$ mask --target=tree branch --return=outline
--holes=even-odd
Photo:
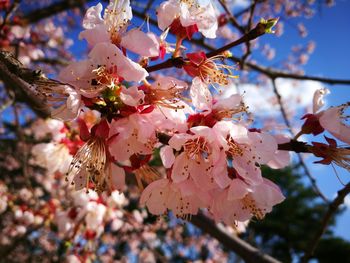
[[[332,218],[340,205],[344,203],[344,200],[346,196],[350,193],[350,183],[348,183],[344,188],[339,191],[338,192],[337,197],[330,203],[327,211],[325,215],[322,220],[320,228],[318,230],[315,234],[313,238],[310,242],[306,251],[302,259],[301,260],[302,263],[304,263],[308,262],[310,258],[311,258],[318,243],[323,234],[326,230],[329,223]]]
[[[290,73],[285,72],[278,69],[261,66],[250,62],[245,62],[245,65],[252,70],[263,74],[271,78],[277,79],[278,78],[285,78],[301,80],[311,80],[318,81],[332,85],[336,84],[343,85],[350,85],[350,79],[338,79],[323,77],[305,75],[301,75]],[[159,64],[146,68],[150,72],[162,69],[174,67],[171,61],[166,61]],[[186,39],[190,43],[198,45],[210,51],[214,51],[217,49],[205,43],[200,39],[192,39],[191,41]],[[242,58],[237,57],[232,55],[229,59],[237,63],[241,62]],[[143,19],[145,15],[133,9],[133,14]],[[157,22],[153,19],[149,19],[149,21],[152,25],[157,26]]]
[[[50,5],[44,8],[41,8],[33,11],[27,14],[26,14],[21,18],[24,23],[27,24],[35,23],[41,20],[52,16],[65,11],[69,9],[77,8],[78,7],[82,7],[83,5],[92,0],[62,0],[64,1],[57,2]]]
[[[215,223],[215,222],[202,214],[194,215],[189,221],[196,226],[204,232],[215,238],[228,249],[235,252],[238,255],[244,260],[249,263],[275,263],[280,262],[269,255],[263,253],[259,250],[235,235],[228,235],[224,230],[219,228]]]
[[[38,93],[33,85],[31,85],[30,78],[33,78],[37,73],[28,69],[24,68],[22,64],[11,55],[11,53],[4,51],[0,51],[0,79],[3,81],[7,88],[13,90],[18,101],[23,102],[27,104],[40,116],[44,118],[50,116],[50,112],[47,106],[43,102],[38,95]]]

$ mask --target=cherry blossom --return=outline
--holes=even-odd
[[[193,33],[197,31],[201,32],[205,37],[210,38],[215,38],[218,27],[217,17],[213,6],[211,2],[208,3],[202,7],[196,0],[194,1],[169,0],[164,2],[163,2],[157,10],[158,24],[159,28],[163,30],[170,26],[171,30],[175,31],[183,30],[185,29],[185,35],[191,38]],[[185,28],[181,30],[180,27]]]
[[[261,184],[250,186],[240,179],[233,179],[230,185],[230,187],[218,193],[212,203],[210,210],[216,221],[223,221],[228,224],[233,224],[237,221],[243,222],[249,219],[253,216],[257,217],[258,219],[262,219],[265,215],[267,213],[271,211],[273,206],[281,202],[285,199],[279,188],[269,180],[264,178]]]
[[[349,107],[348,103],[336,107],[332,107],[325,110],[319,110],[324,106],[324,102],[323,97],[329,93],[329,90],[325,89],[320,89],[315,92],[313,100],[313,114],[306,114],[303,118],[307,119],[306,120],[302,128],[302,132],[307,134],[311,133],[316,136],[326,130],[338,139],[346,143],[350,144],[350,127],[342,121],[348,119],[344,115],[344,111]]]
[[[123,169],[115,165],[111,161],[108,149],[107,140],[109,132],[109,124],[104,120],[92,127],[91,132],[90,133],[84,121],[79,122],[81,130],[80,131],[80,137],[86,142],[77,152],[74,156],[72,161],[66,174],[66,180],[70,182],[78,190],[84,188],[89,189],[90,183],[93,183],[93,187],[98,191],[102,191],[106,189],[113,190],[117,188],[121,189],[124,184],[125,173]]]
[[[99,3],[95,6],[90,7],[87,12],[83,21],[83,25],[86,30],[80,33],[79,38],[85,38],[92,47],[99,43],[106,42],[111,42],[116,45],[127,49],[142,56],[149,57],[155,57],[159,55],[159,43],[154,34],[142,32],[140,29],[133,29],[127,32],[126,31],[129,21],[132,17],[132,12],[129,1],[124,0],[122,1],[111,1],[107,8],[105,10],[103,18],[101,17],[102,7],[101,3]],[[142,45],[138,45],[138,43],[143,43]]]

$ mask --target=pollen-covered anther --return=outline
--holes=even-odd
[[[342,167],[347,170],[350,171],[350,150],[346,148],[342,148],[338,147],[339,148],[328,148],[328,150],[326,154],[328,158],[338,165],[338,166]]]
[[[148,165],[148,164],[144,164],[146,165],[143,165],[139,168],[135,170],[134,171],[135,174],[140,188],[142,186],[141,190],[143,187],[141,181],[139,182],[140,179],[145,182],[147,183],[147,185],[155,181],[160,179],[161,177],[160,173],[154,168]],[[163,193],[161,192],[160,192],[161,194]]]
[[[180,0],[181,2],[185,4],[190,8],[194,6],[199,7],[199,6],[196,0]]]
[[[229,84],[229,80],[232,78],[237,78],[238,76],[237,75],[233,75],[232,71],[234,67],[221,63],[216,62],[219,60],[222,61],[224,57],[222,55],[218,55],[204,60],[199,66],[199,70],[200,76],[202,79],[204,81],[211,84],[215,83],[221,85],[225,86]]]
[[[202,137],[197,137],[199,138],[187,140],[184,146],[184,150],[189,158],[191,159],[195,159],[197,162],[201,162],[202,158],[206,159],[211,155],[211,151],[209,145],[208,145],[206,140]]]
[[[256,217],[256,218],[260,220],[264,218],[264,213],[261,209],[256,206],[256,203],[254,199],[248,194],[242,199],[242,203],[243,203],[242,209],[248,209],[252,215]]]
[[[175,105],[179,102],[184,98],[182,94],[184,88],[179,88],[175,83],[168,89],[161,89],[160,87],[154,88],[149,88],[145,93],[145,101],[146,103],[168,108],[176,110],[182,109],[185,107],[182,105]],[[160,86],[159,82],[157,86]]]
[[[242,105],[238,107],[233,109],[225,109],[217,110],[213,111],[214,115],[215,115],[216,119],[220,120],[225,119],[230,119],[234,118],[232,116],[236,114],[242,113],[246,113],[248,109],[248,107],[244,105]],[[235,117],[236,119],[238,118],[236,117]]]
[[[118,85],[119,84],[119,80],[117,76],[117,71],[116,67],[112,67],[108,69],[107,68],[106,66],[98,66],[98,68],[91,71],[95,74],[96,74],[96,78],[92,80],[91,84],[97,86],[101,85],[103,87],[100,87],[100,91],[102,91],[108,87],[112,88]]]
[[[229,147],[228,152],[231,156],[243,156],[243,151],[237,143],[230,137],[227,141]]]

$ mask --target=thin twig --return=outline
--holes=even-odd
[[[319,196],[321,198],[327,203],[329,203],[329,201],[319,188],[317,185],[317,181],[316,180],[312,175],[306,164],[303,159],[300,152],[296,152],[299,159],[299,162],[303,168],[306,176],[309,178],[311,185],[314,190]],[[294,133],[291,127],[292,127],[290,122],[286,111],[280,94],[277,87],[275,79],[272,79],[272,85],[274,93],[277,99],[278,103],[280,107],[280,111],[283,117],[285,124],[292,136],[293,137],[294,137]]]
[[[223,0],[219,0],[219,2],[225,11],[228,16],[230,21],[233,25],[235,27],[243,34],[245,34],[245,30],[244,27],[239,24],[235,17],[227,6],[225,2]]]
[[[247,49],[241,60],[240,64],[240,68],[243,70],[244,69],[244,65],[246,60],[251,53],[251,44],[248,40],[248,42],[246,42],[246,49]],[[249,19],[247,27],[247,31],[251,30],[252,25],[253,21],[254,13],[257,2],[258,1],[254,0],[251,6]]]
[[[350,79],[338,79],[323,77],[314,76],[306,75],[301,75],[285,72],[278,69],[261,66],[250,62],[245,62],[245,65],[250,69],[263,74],[269,77],[274,79],[281,78],[293,79],[302,80],[311,80],[318,81],[329,84],[333,85],[337,84],[342,85],[350,85]],[[155,71],[168,68],[174,67],[171,61],[167,60],[167,61],[157,64],[147,68],[147,69],[151,69],[149,72]],[[185,40],[191,43],[198,45],[210,51],[214,51],[217,49],[209,45],[202,41],[202,39],[195,39],[189,40]],[[229,59],[237,63],[241,62],[241,58],[232,55]],[[144,14],[134,9],[133,14],[138,17],[144,18]],[[150,24],[157,26],[157,22],[153,19],[149,19]]]

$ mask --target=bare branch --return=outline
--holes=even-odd
[[[204,232],[215,238],[228,249],[234,252],[247,262],[258,263],[274,263],[281,262],[276,259],[268,255],[263,253],[259,250],[235,235],[230,235],[225,232],[225,230],[219,228],[215,223],[215,222],[202,214],[194,215],[190,220],[190,222],[199,228]]]
[[[233,25],[235,27],[243,34],[245,33],[245,31],[244,27],[239,24],[235,17],[229,9],[226,4],[223,0],[219,0],[220,5],[222,6],[228,16],[230,21]]]
[[[324,232],[325,232],[330,221],[336,212],[339,206],[344,203],[344,200],[346,196],[350,193],[350,183],[348,183],[344,188],[339,191],[338,192],[337,197],[330,203],[327,211],[325,215],[322,220],[320,227],[310,242],[306,251],[302,259],[301,260],[302,263],[305,263],[309,261],[309,260],[312,256],[316,247],[317,247],[318,243]]]
[[[250,62],[246,62],[245,65],[252,70],[263,74],[273,79],[282,78],[294,79],[303,80],[312,80],[330,84],[332,85],[336,84],[345,85],[350,85],[350,79],[338,79],[323,77],[305,75],[301,75],[290,73],[285,72],[278,69],[271,68],[258,65]],[[162,63],[146,68],[151,70],[148,72],[150,72],[162,69],[174,67],[171,61],[168,60]],[[217,49],[205,43],[200,39],[192,39],[191,41],[185,40],[190,42],[190,43],[198,45],[210,51],[216,51]],[[241,58],[234,56],[230,56],[232,57],[228,58],[237,63],[241,62]],[[143,19],[145,14],[143,14],[135,10],[133,14]],[[149,22],[153,25],[157,26],[157,22],[153,19],[149,19]]]
[[[56,2],[44,8],[41,8],[31,12],[27,14],[22,17],[22,21],[29,24],[31,23],[35,23],[41,20],[71,9],[81,7],[83,7],[85,3],[90,1],[92,0],[62,0],[64,1]]]
[[[31,84],[29,79],[38,73],[25,68],[8,52],[2,51],[0,53],[0,79],[3,81],[7,88],[13,90],[18,101],[24,102],[30,106],[39,116],[43,117],[47,117],[50,115],[50,111],[37,95],[35,88]]]

